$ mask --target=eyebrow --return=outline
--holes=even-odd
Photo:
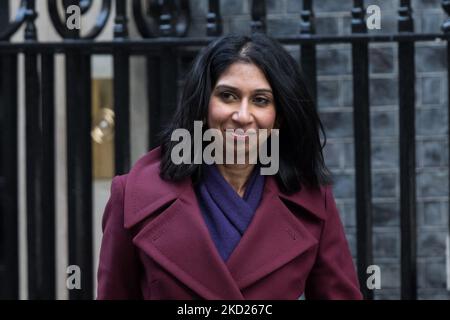
[[[215,90],[220,89],[225,89],[234,90],[240,92],[240,89],[237,88],[232,86],[226,85],[219,85],[217,86],[216,86]],[[264,92],[273,94],[272,90],[264,88],[260,88],[262,89],[256,89],[252,92],[259,93],[260,93]]]

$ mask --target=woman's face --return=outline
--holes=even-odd
[[[221,131],[225,141],[225,133],[227,129],[241,129],[245,132],[250,129],[249,133],[243,135],[238,133],[232,134],[234,141],[242,140],[245,141],[245,152],[248,153],[249,149],[257,146],[251,144],[254,139],[249,139],[250,132],[258,132],[259,129],[267,129],[270,136],[270,130],[274,128],[276,117],[276,111],[272,89],[269,83],[261,70],[254,64],[240,62],[236,62],[231,65],[222,73],[213,89],[210,99],[208,110],[207,126],[211,129],[217,129]],[[244,144],[237,144],[238,147]]]

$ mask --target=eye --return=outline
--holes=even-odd
[[[221,91],[220,96],[222,99],[222,100],[227,101],[232,101],[236,99],[236,96],[233,94],[229,92],[222,92]]]
[[[256,104],[263,105],[268,105],[270,102],[270,100],[264,97],[255,97],[254,101],[255,101]]]

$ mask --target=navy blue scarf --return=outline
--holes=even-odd
[[[248,180],[243,198],[238,194],[225,179],[215,165],[203,165],[203,179],[197,187],[196,192],[199,202],[200,208],[213,240],[223,260],[226,261],[234,250],[251,221],[260,202],[265,181],[264,176],[260,175],[260,168],[256,166]]]

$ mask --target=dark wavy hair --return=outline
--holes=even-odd
[[[314,104],[298,64],[288,52],[277,41],[262,33],[254,33],[250,35],[239,35],[231,34],[218,38],[202,49],[194,61],[185,79],[185,84],[177,110],[172,120],[160,136],[162,156],[160,170],[161,179],[172,181],[179,181],[191,176],[194,184],[201,180],[202,175],[201,164],[174,164],[171,159],[171,151],[178,141],[171,141],[171,133],[178,128],[187,129],[193,137],[194,127],[194,121],[204,121],[207,117],[209,101],[213,90],[221,74],[232,64],[236,62],[252,63],[260,69],[268,80],[273,91],[275,103],[279,133],[279,170],[275,177],[281,190],[287,193],[292,193],[300,190],[302,185],[318,189],[321,185],[332,184],[331,174],[325,165],[322,151],[326,143],[326,136]],[[320,140],[320,132],[323,136],[323,146]],[[192,156],[194,154],[192,141]]]

